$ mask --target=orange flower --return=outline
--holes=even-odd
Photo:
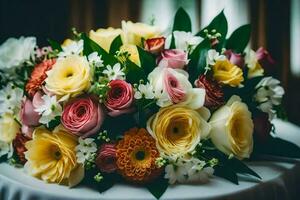
[[[46,60],[35,66],[31,74],[31,76],[27,84],[26,85],[26,90],[30,96],[33,96],[40,88],[44,81],[47,77],[46,72],[52,68],[56,61],[55,59],[48,59],[50,60]]]
[[[147,131],[144,129],[133,128],[126,132],[125,131],[124,139],[120,140],[116,147],[117,149],[116,153],[117,161],[117,166],[122,176],[126,178],[127,180],[135,182],[147,182],[152,180],[160,174],[161,169],[156,166],[155,161],[160,156],[155,144],[155,141]]]

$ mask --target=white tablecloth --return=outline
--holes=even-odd
[[[240,177],[240,185],[235,185],[221,178],[213,178],[209,183],[202,185],[178,185],[169,187],[161,199],[206,199],[247,200],[279,200],[300,199],[300,164],[295,162],[285,163],[283,162],[265,162],[254,162],[248,163],[251,168],[261,175],[262,181],[246,177]],[[126,199],[130,200],[139,199],[154,199],[152,195],[145,189],[128,185],[116,185],[107,191],[101,194],[88,188],[80,187],[69,189],[68,187],[51,184],[45,184],[44,182],[28,176],[22,172],[22,169],[16,169],[6,164],[0,164],[0,200],[65,200],[88,199],[92,200],[109,199]],[[278,136],[286,139],[300,145],[300,128],[292,124],[276,120],[275,125]]]

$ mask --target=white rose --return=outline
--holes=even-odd
[[[204,105],[205,97],[205,90],[201,88],[193,88],[191,84],[188,79],[188,73],[185,71],[180,69],[176,69],[164,67],[157,67],[148,75],[148,79],[154,90],[155,96],[158,100],[157,103],[160,107],[164,107],[169,106],[173,104],[177,104],[186,105],[193,109],[198,109]]]
[[[19,39],[15,38],[10,38],[5,41],[0,47],[0,69],[6,71],[7,71],[15,67],[18,67],[22,65],[25,61],[30,59],[30,57],[32,54],[36,45],[36,38],[34,37],[20,37]]]
[[[233,154],[239,159],[248,158],[252,152],[253,148],[253,130],[254,126],[251,118],[251,114],[246,104],[242,102],[238,96],[232,96],[227,104],[218,109],[212,116],[209,122],[211,129],[210,136],[214,144],[219,150],[228,155]]]

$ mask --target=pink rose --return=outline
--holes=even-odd
[[[157,54],[161,52],[164,48],[165,43],[165,39],[164,37],[160,37],[158,38],[153,38],[145,40],[144,44],[145,50],[151,52],[149,53]]]
[[[274,70],[273,65],[274,67],[275,62],[267,50],[262,47],[260,47],[256,52],[256,57],[259,63],[264,69],[267,74],[269,74],[273,72]]]
[[[186,52],[182,50],[178,49],[173,49],[169,50],[165,50],[161,53],[161,57],[159,59],[159,66],[168,67],[176,69],[180,69],[184,68],[184,66],[188,64],[188,56]]]
[[[172,102],[176,104],[177,103],[179,103],[185,100],[186,96],[186,91],[181,86],[178,79],[171,73],[166,72],[166,77],[165,75],[164,82],[165,88]]]
[[[128,113],[133,111],[133,107],[132,106],[134,94],[133,93],[133,89],[131,85],[125,81],[121,80],[112,80],[109,84],[110,89],[108,92],[106,100],[104,103],[108,110],[108,115],[109,115],[113,117],[118,116],[122,114]]]
[[[115,144],[103,144],[100,149],[97,156],[96,161],[96,165],[99,170],[106,173],[111,173],[115,171],[116,171],[117,167],[116,162],[116,149]]]
[[[34,110],[36,108],[33,105],[32,101],[27,97],[25,97],[25,98],[22,102],[21,106],[20,117],[22,124],[29,126],[38,126],[39,124],[40,115]]]
[[[95,99],[90,96],[86,96],[84,97],[80,97],[72,100],[66,104],[63,111],[61,119],[62,124],[67,130],[76,135],[84,138],[94,134],[98,132],[103,122],[104,118],[104,113],[99,103]]]
[[[238,53],[234,53],[232,50],[228,50],[224,52],[225,55],[231,63],[240,67],[240,68],[244,67],[245,61],[243,56],[241,55],[243,54]]]

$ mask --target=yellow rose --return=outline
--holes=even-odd
[[[101,28],[96,31],[91,30],[89,34],[89,37],[105,50],[108,52],[109,52],[111,44],[116,37],[123,34],[121,29],[115,29],[111,27],[110,27],[106,29]]]
[[[251,78],[259,76],[263,76],[264,74],[264,70],[260,64],[259,63],[256,57],[256,52],[252,50],[248,50],[250,51],[246,54],[245,61],[246,65],[247,63],[248,71],[248,78]]]
[[[203,107],[197,111],[190,108],[186,106],[178,105],[173,105],[168,107],[162,108],[153,116],[148,120],[147,124],[147,128],[149,132],[154,138],[156,141],[156,145],[162,156],[173,157],[185,156],[188,152],[192,152],[200,141],[202,139],[207,137],[210,130],[210,125],[206,121],[209,117],[210,114],[208,110]]]
[[[160,34],[158,27],[145,24],[141,23],[134,23],[130,21],[126,22],[127,21],[122,21],[122,29],[124,33],[123,38],[123,43],[126,44],[131,44],[139,46],[143,45],[142,44],[142,38],[146,40],[147,39],[159,36]]]
[[[8,113],[6,113],[1,116],[0,117],[0,141],[7,143],[11,143],[15,138],[17,134],[20,130],[20,126],[15,120],[12,114]]]
[[[25,167],[26,171],[31,175],[50,183],[56,183],[63,184],[71,186],[75,185],[79,183],[83,177],[83,173],[80,166],[77,162],[75,148],[78,145],[76,137],[61,129],[56,129],[53,133],[44,128],[37,128],[33,134],[33,139],[25,143],[25,147],[28,149],[25,153],[25,157],[27,160]],[[75,180],[77,182],[71,182]]]
[[[233,154],[239,159],[248,158],[252,152],[253,148],[253,130],[254,126],[251,118],[251,114],[246,104],[242,102],[238,96],[232,96],[227,104],[218,109],[212,116],[209,122],[211,129],[210,136],[215,146],[221,151],[228,155]]]
[[[85,57],[83,57],[76,55],[72,55],[65,58],[59,59],[53,66],[51,70],[47,72],[48,78],[45,80],[46,84],[46,89],[55,94],[61,97],[68,95],[72,97],[76,96],[89,89],[90,87],[91,77],[89,64]]]
[[[218,60],[212,68],[213,73],[213,77],[220,83],[222,83],[226,85],[229,85],[233,87],[239,86],[244,81],[242,69],[237,66],[231,63],[230,62],[230,61],[226,59],[224,60]]]
[[[130,60],[134,63],[139,66],[141,66],[140,61],[138,50],[136,46],[134,45],[128,44],[124,44],[126,45],[122,45],[120,49],[121,52],[128,52],[130,54],[129,59]]]

